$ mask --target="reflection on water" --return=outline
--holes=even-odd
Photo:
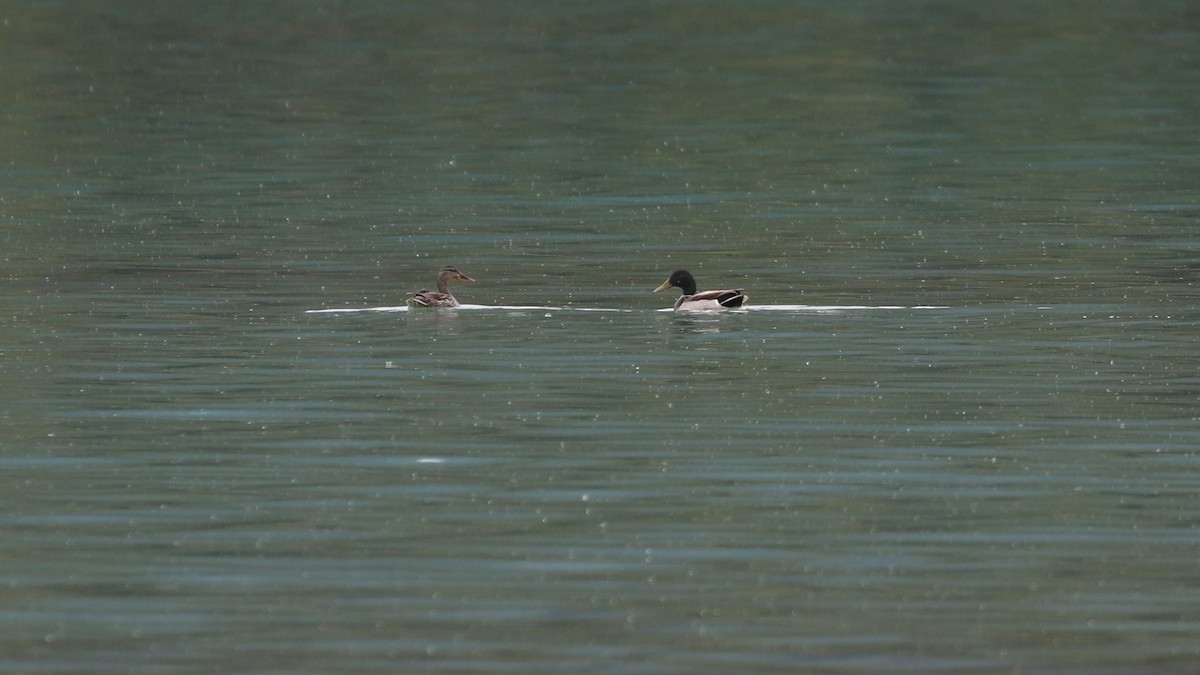
[[[1,669],[14,672],[443,672],[1050,671],[1191,672],[1200,661],[1196,558],[1197,380],[1195,266],[1197,45],[1186,2],[1031,6],[849,3],[565,3],[389,3],[207,3],[158,7],[120,1],[98,4],[8,3],[3,13],[6,321],[0,323],[3,370]],[[757,304],[727,312],[671,313],[650,290],[674,267],[748,290]],[[481,279],[461,309],[416,312],[398,304],[447,261]]]
[[[724,312],[710,311],[704,312],[681,312],[673,313],[672,320],[672,329],[677,332],[694,333],[720,333],[723,325],[728,325],[730,318],[720,315]]]

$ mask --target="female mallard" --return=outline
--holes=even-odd
[[[439,271],[436,282],[437,291],[429,291],[423,288],[406,298],[406,304],[411,307],[418,308],[451,308],[460,306],[458,302],[448,289],[449,280],[472,282],[476,281],[451,266],[445,266]]]
[[[674,271],[666,281],[654,290],[654,292],[662,291],[674,286],[682,289],[682,295],[675,301],[674,310],[710,310],[741,307],[748,298],[743,289],[725,290],[717,290],[697,292],[697,284],[691,273],[683,269],[679,269]]]

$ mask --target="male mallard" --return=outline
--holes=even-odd
[[[654,290],[654,292],[662,291],[674,286],[682,289],[682,295],[675,301],[674,310],[712,310],[724,308],[738,308],[749,298],[742,289],[726,290],[717,290],[697,292],[697,285],[695,279],[687,270],[679,269],[674,271],[666,281]]]
[[[439,271],[436,282],[437,291],[429,291],[423,288],[406,298],[406,304],[411,307],[418,308],[451,308],[460,306],[458,302],[448,289],[448,284],[450,280],[474,282],[475,280],[463,274],[451,266],[445,266]]]

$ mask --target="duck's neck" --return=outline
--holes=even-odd
[[[449,275],[443,273],[438,275],[436,285],[438,291],[445,294],[449,294],[448,285]]]

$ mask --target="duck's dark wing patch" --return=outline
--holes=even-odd
[[[688,297],[688,301],[704,301],[708,300],[715,301],[722,307],[733,308],[740,307],[748,298],[743,289],[728,289],[724,290],[719,290],[703,291],[692,295]]]

